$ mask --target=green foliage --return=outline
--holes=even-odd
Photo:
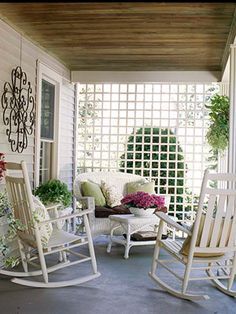
[[[120,171],[124,172],[127,167],[127,172],[133,173],[133,169],[136,168],[135,173],[141,175],[142,173],[141,169],[143,169],[143,177],[156,178],[157,184],[160,186],[159,193],[168,194],[179,194],[176,197],[172,196],[171,202],[176,204],[176,211],[183,211],[183,195],[186,190],[184,186],[184,179],[186,166],[185,165],[183,151],[179,144],[175,135],[170,129],[166,129],[145,127],[146,128],[139,128],[135,134],[131,134],[128,140],[126,151],[127,152],[120,157]],[[170,205],[170,211],[174,209],[174,205]]]
[[[5,257],[9,249],[7,244],[6,241],[6,237],[4,236],[3,235],[0,239],[0,250],[1,254]]]
[[[6,236],[2,236],[0,239],[0,251],[3,257],[2,261],[5,268],[12,268],[19,264],[20,262],[20,258],[18,257],[12,256],[8,256],[9,250],[8,244],[9,238],[8,240],[8,235]]]
[[[16,237],[17,231],[22,231],[26,230],[27,227],[18,219],[14,218],[13,214],[12,213],[8,215],[7,218],[9,226],[9,228],[7,234],[7,239],[11,241],[12,240]]]
[[[12,268],[19,264],[21,258],[13,256],[9,256],[10,251],[9,247],[9,243],[14,240],[15,240],[17,233],[18,230],[24,231],[27,227],[21,223],[20,220],[14,218],[11,212],[6,215],[8,224],[8,229],[6,234],[0,237],[0,251],[3,257],[2,261],[5,267],[8,268]]]
[[[38,196],[45,205],[47,205],[51,203],[59,203],[63,204],[64,207],[68,207],[71,203],[71,199],[72,195],[69,191],[67,185],[59,180],[55,179],[52,179],[36,188],[34,192],[34,195]]]
[[[8,200],[8,196],[7,195],[6,190],[4,190],[0,192],[0,217],[1,217],[7,214],[10,210],[10,204]]]
[[[6,190],[4,188],[4,190],[0,192],[0,217],[4,217],[5,216],[9,225],[8,230],[6,234],[0,237],[0,253],[1,251],[3,265],[7,268],[11,268],[17,265],[18,264],[20,259],[17,257],[12,256],[8,256],[10,250],[9,249],[9,242],[11,242],[16,236],[16,232],[18,228],[22,230],[22,227],[17,219],[14,219],[12,213],[11,214],[10,202],[9,202]]]
[[[228,97],[216,94],[210,98],[210,105],[205,105],[206,108],[210,110],[209,114],[210,120],[210,126],[208,131],[206,135],[208,143],[212,147],[213,151],[223,152],[227,147],[229,139],[229,110],[230,106]]]
[[[88,93],[87,97],[86,102],[82,102],[79,104],[78,113],[80,118],[79,123],[79,125],[85,125],[88,121],[89,119],[89,122],[94,120],[97,116],[97,112],[96,111],[97,105],[94,101],[93,99],[90,99],[92,95],[89,95]],[[86,90],[84,89],[79,93],[81,94],[85,94],[86,96]]]
[[[18,257],[11,256],[7,258],[6,258],[4,262],[5,267],[8,268],[12,268],[16,266],[20,263],[21,259]]]

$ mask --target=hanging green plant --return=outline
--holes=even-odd
[[[229,113],[230,105],[228,96],[223,96],[216,94],[210,98],[210,104],[206,104],[205,107],[209,110],[210,124],[209,129],[206,135],[207,140],[212,149],[222,153],[227,147],[229,140]]]

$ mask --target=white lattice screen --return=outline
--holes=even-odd
[[[171,210],[174,216],[181,220],[186,218],[185,213],[192,213],[199,193],[204,169],[209,166],[209,148],[205,140],[205,136],[208,124],[208,114],[204,106],[205,103],[213,93],[218,92],[219,86],[215,84],[172,84],[168,83],[138,84],[120,84],[79,84],[79,112],[78,145],[78,172],[102,170],[109,171],[121,171],[139,174],[151,180],[155,180],[157,193],[166,193],[171,194]]]

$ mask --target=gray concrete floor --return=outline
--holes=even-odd
[[[14,284],[10,282],[8,277],[0,276],[0,314],[62,314],[78,314],[140,314],[199,313],[232,313],[236,314],[236,299],[227,296],[220,292],[208,281],[199,281],[191,283],[190,290],[194,292],[208,294],[211,299],[207,301],[195,302],[185,301],[174,297],[165,292],[154,283],[148,276],[153,251],[153,247],[135,247],[131,249],[129,260],[123,260],[124,247],[117,245],[114,246],[110,254],[106,254],[106,237],[100,237],[95,242],[95,248],[99,270],[102,274],[99,278],[81,285],[72,287],[52,289],[42,289],[30,288]],[[90,265],[73,266],[57,272],[57,274],[52,275],[55,279],[75,278],[78,273],[90,271]],[[174,283],[173,277],[168,275],[163,274],[169,282]]]

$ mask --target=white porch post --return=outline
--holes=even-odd
[[[217,171],[222,173],[227,172],[228,172],[228,168],[229,154],[228,148],[223,152],[218,153],[218,160],[217,167]],[[229,82],[222,82],[219,84],[220,86],[219,94],[223,96],[228,96],[229,98]]]
[[[219,93],[221,95],[225,95],[229,97],[229,82],[225,83],[227,82],[220,82],[219,86],[220,84],[220,88]]]
[[[230,125],[229,144],[229,158],[228,169],[230,173],[236,173],[236,45],[231,45],[230,58],[230,84],[229,88],[230,104]]]

